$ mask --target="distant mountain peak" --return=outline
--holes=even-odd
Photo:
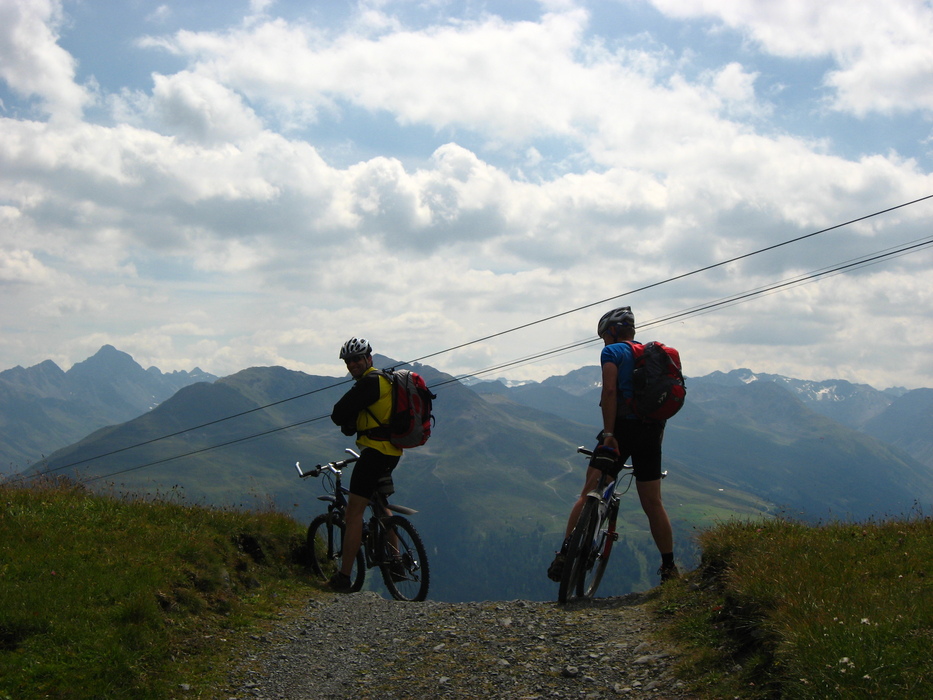
[[[0,418],[4,428],[0,433],[0,476],[9,471],[34,462],[41,457],[104,426],[122,423],[144,414],[186,386],[201,382],[212,382],[217,378],[198,369],[190,373],[182,371],[163,375],[156,367],[147,372],[128,354],[106,343],[93,355],[64,372],[50,359],[27,369],[20,367],[0,372]]]

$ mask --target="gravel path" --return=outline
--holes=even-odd
[[[552,602],[404,603],[382,599],[373,592],[311,600],[301,615],[260,639],[244,664],[233,674],[230,700],[319,700],[343,698],[369,699],[501,698],[510,700],[540,698],[635,698],[639,700],[688,698],[683,685],[672,674],[673,651],[657,640],[658,626],[640,594],[575,603],[562,607]]]

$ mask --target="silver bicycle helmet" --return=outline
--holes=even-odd
[[[600,319],[598,325],[598,336],[602,336],[609,327],[614,326],[620,326],[635,327],[635,318],[629,306],[623,306],[615,309],[604,314]]]
[[[342,361],[352,357],[371,354],[372,349],[369,343],[366,339],[353,337],[345,342],[341,348],[339,357]]]

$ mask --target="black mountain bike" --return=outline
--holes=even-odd
[[[402,515],[412,515],[418,511],[407,507],[388,503],[386,491],[391,492],[391,478],[375,492],[369,504],[371,516],[368,522],[364,522],[362,543],[350,575],[352,591],[359,591],[363,586],[366,568],[379,567],[386,587],[394,599],[406,601],[422,601],[426,599],[429,583],[429,569],[427,555],[422,540],[412,524]],[[314,573],[326,581],[340,568],[348,490],[341,485],[342,469],[357,461],[360,456],[352,450],[346,449],[352,457],[316,466],[306,473],[297,462],[296,467],[301,478],[314,477],[324,474],[327,494],[317,498],[328,503],[327,512],[313,518],[308,530],[307,541]]]
[[[594,489],[587,494],[587,499],[569,539],[558,595],[559,604],[563,604],[572,598],[593,598],[605,571],[614,544],[618,539],[616,523],[619,510],[620,494],[615,491],[619,480],[628,475],[629,481],[623,494],[630,488],[633,476],[631,465],[625,464],[615,481],[603,471]],[[593,452],[581,446],[576,451],[592,458]],[[667,477],[664,471],[662,478]]]

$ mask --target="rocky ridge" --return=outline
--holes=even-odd
[[[677,652],[660,638],[658,621],[641,594],[579,602],[562,607],[553,602],[524,601],[453,603],[401,603],[365,593],[311,600],[299,616],[256,639],[256,646],[233,675],[227,697],[231,700],[320,700],[342,698],[400,700],[479,697],[508,699],[561,698],[634,698],[648,700],[694,698],[672,672]]]

